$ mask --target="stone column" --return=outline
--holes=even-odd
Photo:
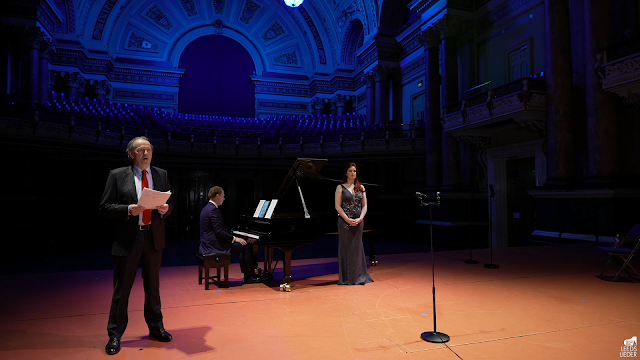
[[[11,43],[12,35],[11,27],[5,24],[0,24],[0,95],[4,95],[10,93],[10,90],[7,85],[9,79],[7,77],[10,71],[10,65],[9,60]]]
[[[311,100],[311,105],[314,110],[314,112],[315,116],[320,117],[322,114],[324,107],[324,102],[322,98],[316,97]]]
[[[86,80],[82,75],[78,81],[78,86],[77,97],[79,98],[83,98],[85,97],[87,80]]]
[[[337,116],[338,114],[337,105],[334,99],[333,98],[329,100],[330,111],[330,115],[333,116]]]
[[[79,72],[68,72],[66,75],[67,84],[68,88],[68,94],[69,98],[73,98],[74,99],[78,97],[78,90],[82,76]],[[96,84],[96,94],[98,94],[98,88],[100,85],[98,84],[100,83]]]
[[[392,109],[391,113],[393,116],[393,123],[399,126],[403,125],[402,102],[402,76],[401,69],[395,67],[391,82],[392,96],[391,94]],[[409,122],[410,118],[406,120]]]
[[[618,140],[618,133],[619,121],[616,113],[619,100],[617,95],[612,93],[605,93],[602,88],[600,66],[605,61],[603,52],[614,43],[614,22],[612,1],[606,0],[585,0],[585,27],[586,87],[587,141],[588,149],[587,172],[588,182],[604,184],[614,181],[619,171]]]
[[[50,56],[54,49],[52,42],[48,39],[44,39],[40,44],[39,72],[39,94],[38,98],[39,102],[43,103],[47,102],[50,94],[49,71]]]
[[[105,100],[109,98],[111,91],[112,87],[110,83],[106,80],[100,80],[96,85],[95,87],[96,97],[98,100]]]
[[[424,47],[425,53],[425,148],[426,174],[426,189],[439,190],[442,180],[442,129],[440,109],[441,109],[440,96],[440,86],[441,80],[439,72],[439,56],[440,34],[432,26],[421,32],[419,40]]]
[[[366,121],[369,126],[374,123],[376,118],[375,105],[376,92],[375,89],[375,80],[372,72],[368,72],[365,76],[366,88],[366,97],[367,101],[366,108]]]
[[[345,108],[346,102],[349,98],[349,96],[347,95],[338,94],[332,99],[332,103],[336,105],[335,106],[337,109],[337,116],[341,117],[345,115]]]
[[[458,82],[458,66],[457,39],[462,22],[461,18],[446,14],[444,17],[437,21],[437,25],[441,33],[442,63],[442,100],[444,106],[454,103],[460,100]],[[456,189],[460,187],[461,179],[460,142],[451,135],[442,130],[442,189]]]
[[[40,43],[43,38],[42,32],[39,28],[35,27],[25,27],[20,30],[21,38],[21,50],[20,95],[23,100],[28,102],[37,101],[39,97],[39,51]]]
[[[564,185],[575,181],[577,174],[575,140],[575,122],[573,110],[573,73],[572,68],[570,16],[569,0],[545,0],[546,30],[546,78],[547,123],[546,127],[547,151],[547,185]]]
[[[377,65],[372,70],[375,81],[375,124],[387,124],[389,117],[389,81],[390,69],[383,65]]]

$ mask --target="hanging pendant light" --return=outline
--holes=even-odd
[[[290,7],[293,8],[299,7],[303,2],[305,0],[284,0],[285,4]]]

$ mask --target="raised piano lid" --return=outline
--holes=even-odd
[[[309,215],[313,217],[319,214],[325,214],[329,212],[335,212],[334,205],[334,199],[335,187],[341,182],[323,177],[319,172],[323,167],[327,159],[297,158],[283,182],[275,198],[278,202],[273,217],[305,217],[304,209],[298,188],[299,184]]]
[[[324,217],[330,215],[331,222],[338,218],[334,203],[336,187],[341,183],[342,179],[337,180],[326,178],[319,173],[327,161],[326,159],[303,158],[297,158],[283,182],[275,198],[278,202],[273,217],[305,217],[304,210],[296,184],[296,178],[301,189],[310,217]],[[369,202],[369,213],[375,212],[377,200],[382,191],[382,187],[376,184],[364,183],[367,193],[367,198]]]

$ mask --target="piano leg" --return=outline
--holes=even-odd
[[[378,265],[378,261],[376,260],[375,249],[376,242],[378,234],[378,232],[374,230],[365,230],[362,232],[370,234],[368,236],[369,258],[371,267],[372,266],[376,266]]]
[[[274,271],[273,266],[273,247],[269,246],[265,246],[264,249],[264,264],[265,272],[271,274],[273,274]]]
[[[291,273],[291,268],[292,252],[298,245],[290,247],[280,247],[284,254],[284,258],[283,265],[284,270],[283,281],[280,287],[283,291],[287,292],[291,292],[291,284],[292,280]]]

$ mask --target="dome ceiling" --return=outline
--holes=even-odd
[[[358,18],[367,23],[365,12],[359,10],[368,0],[345,3],[335,0],[307,0],[300,8],[290,9],[280,0],[185,0],[173,1],[149,0],[145,1],[133,0],[122,1],[114,0],[85,0],[76,5],[83,9],[78,20],[82,42],[90,50],[107,52],[112,59],[136,59],[141,61],[165,62],[179,68],[180,55],[189,42],[201,36],[213,34],[230,37],[242,44],[255,60],[257,76],[264,71],[294,73],[309,75],[315,72],[330,72],[340,61],[340,45],[344,38],[345,22]]]

